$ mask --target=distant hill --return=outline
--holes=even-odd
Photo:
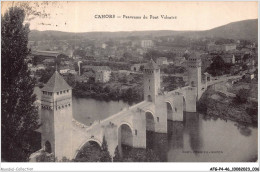
[[[252,40],[256,41],[258,37],[258,23],[257,19],[252,19],[254,20],[247,20],[229,23],[229,24],[218,27],[207,31],[203,31],[205,32],[203,33],[205,36],[218,37],[233,39],[243,39]]]
[[[159,36],[169,36],[178,35],[188,37],[194,37],[198,38],[207,37],[211,37],[233,39],[244,39],[248,40],[257,41],[258,33],[258,19],[253,19],[251,20],[246,20],[235,22],[230,23],[219,27],[208,30],[202,31],[173,31],[169,30],[149,31],[133,31],[111,32],[94,32],[74,33],[70,32],[52,31],[42,31],[32,30],[29,35],[29,40],[33,41],[46,40],[61,40],[78,39],[87,38],[91,39],[106,38],[132,37],[136,37]]]

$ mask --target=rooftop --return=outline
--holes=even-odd
[[[91,69],[95,71],[100,71],[102,70],[105,71],[103,70],[110,71],[112,70],[107,66],[90,66],[86,65],[81,68],[86,69]]]
[[[60,52],[52,51],[36,51],[31,53],[33,54],[31,55],[45,56],[57,57],[57,56],[61,54]]]
[[[189,59],[201,59],[201,55],[203,54],[195,52],[193,53],[191,53],[189,57]]]
[[[52,92],[56,92],[58,91],[72,89],[63,78],[56,70],[55,72],[49,80],[42,89],[42,91]]]

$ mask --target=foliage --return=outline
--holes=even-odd
[[[124,157],[123,157],[122,161],[125,162],[158,162],[160,161],[159,158],[152,149],[133,148],[132,148],[130,152]]]
[[[112,162],[112,159],[109,153],[108,148],[107,142],[105,138],[105,137],[104,135],[103,140],[101,148],[101,151],[100,162]]]
[[[213,58],[213,62],[211,64],[207,69],[207,72],[213,76],[218,76],[229,73],[230,71],[230,65],[226,64],[224,60],[223,60],[221,56],[217,56]]]
[[[182,77],[169,76],[165,76],[161,79],[163,79],[162,85],[164,89],[164,91],[171,91],[179,87],[181,87],[185,86],[185,82]]]
[[[36,76],[37,74],[40,78],[39,77],[39,82],[46,83],[47,83],[47,82],[51,77],[55,71],[55,69],[51,67],[48,68],[44,70],[39,70],[36,72]]]
[[[76,162],[112,162],[112,159],[109,153],[108,148],[107,142],[105,138],[106,137],[103,137],[103,141],[101,147],[95,142],[89,141],[91,142],[86,143],[86,145],[80,150],[79,151],[76,157],[73,161]],[[63,163],[64,162],[69,161],[68,159],[64,159]]]
[[[160,57],[165,57],[169,60],[174,60],[176,56],[176,54],[172,52],[163,52],[156,50],[150,50],[144,55],[144,59],[148,60],[153,59],[154,61],[158,60],[156,59]]]
[[[142,86],[136,85],[138,86],[133,86],[125,88],[121,88],[121,84],[120,84],[116,86],[112,84],[111,85],[107,84],[105,85],[101,83],[97,83],[91,82],[86,83],[76,82],[74,87],[73,90],[73,96],[80,97],[86,97],[93,98],[99,100],[103,100],[107,101],[112,100],[118,101],[116,100],[122,100],[131,104],[135,102],[135,103],[139,102],[143,99]]]
[[[161,70],[165,73],[168,74],[182,73],[186,72],[186,69],[184,67],[180,66],[176,66],[173,64],[171,64],[167,66],[162,68]]]
[[[55,158],[53,153],[50,154],[46,152],[42,152],[40,156],[37,158],[37,162],[55,162],[56,158]]]
[[[100,66],[107,66],[111,68],[111,70],[130,70],[130,68],[131,64],[123,62],[106,61],[99,61],[87,60],[85,61],[84,61],[82,65],[84,66],[85,65]]]
[[[117,146],[114,153],[113,162],[121,162],[122,161],[119,150],[118,146]]]
[[[79,56],[83,58],[86,56],[86,51],[85,50],[77,49],[73,52],[74,57],[75,56]]]
[[[36,98],[33,93],[35,82],[30,76],[30,72],[25,61],[26,56],[30,53],[27,47],[28,41],[29,26],[23,24],[25,18],[25,14],[23,10],[17,7],[11,7],[1,18],[1,32],[2,66],[1,70],[2,74],[2,99],[1,103],[2,109],[2,121],[1,125],[2,135],[2,158],[6,161],[24,161],[28,160],[29,155],[34,151],[30,141],[32,138],[31,134],[39,127],[38,120],[38,113],[36,108],[34,105]]]
[[[241,104],[246,103],[250,93],[248,89],[243,89],[245,88],[241,89],[240,89],[236,95],[236,97],[234,99],[235,102],[239,104]]]
[[[101,151],[100,147],[97,143],[93,142],[89,142],[80,150],[79,151],[76,157],[73,161],[78,162],[99,162],[100,160],[101,155]]]
[[[216,46],[217,45],[228,44],[234,43],[236,42],[232,39],[219,38],[219,39],[215,41]]]

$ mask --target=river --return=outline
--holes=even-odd
[[[229,120],[213,119],[209,119],[201,114],[195,113],[184,113],[184,122],[176,122],[168,121],[168,134],[163,134],[153,133],[151,147],[159,156],[161,161],[170,162],[242,162],[251,161],[256,159],[258,150],[257,145],[258,132],[256,127],[246,127],[239,125],[235,122]],[[108,102],[91,99],[77,98],[73,98],[73,112],[74,118],[83,123],[89,125],[95,120],[101,120],[116,113],[130,105],[121,101],[112,101]]]

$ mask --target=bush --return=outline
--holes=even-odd
[[[248,99],[249,95],[249,90],[247,89],[240,89],[236,95],[236,97],[234,99],[235,103],[240,104],[246,103]]]

